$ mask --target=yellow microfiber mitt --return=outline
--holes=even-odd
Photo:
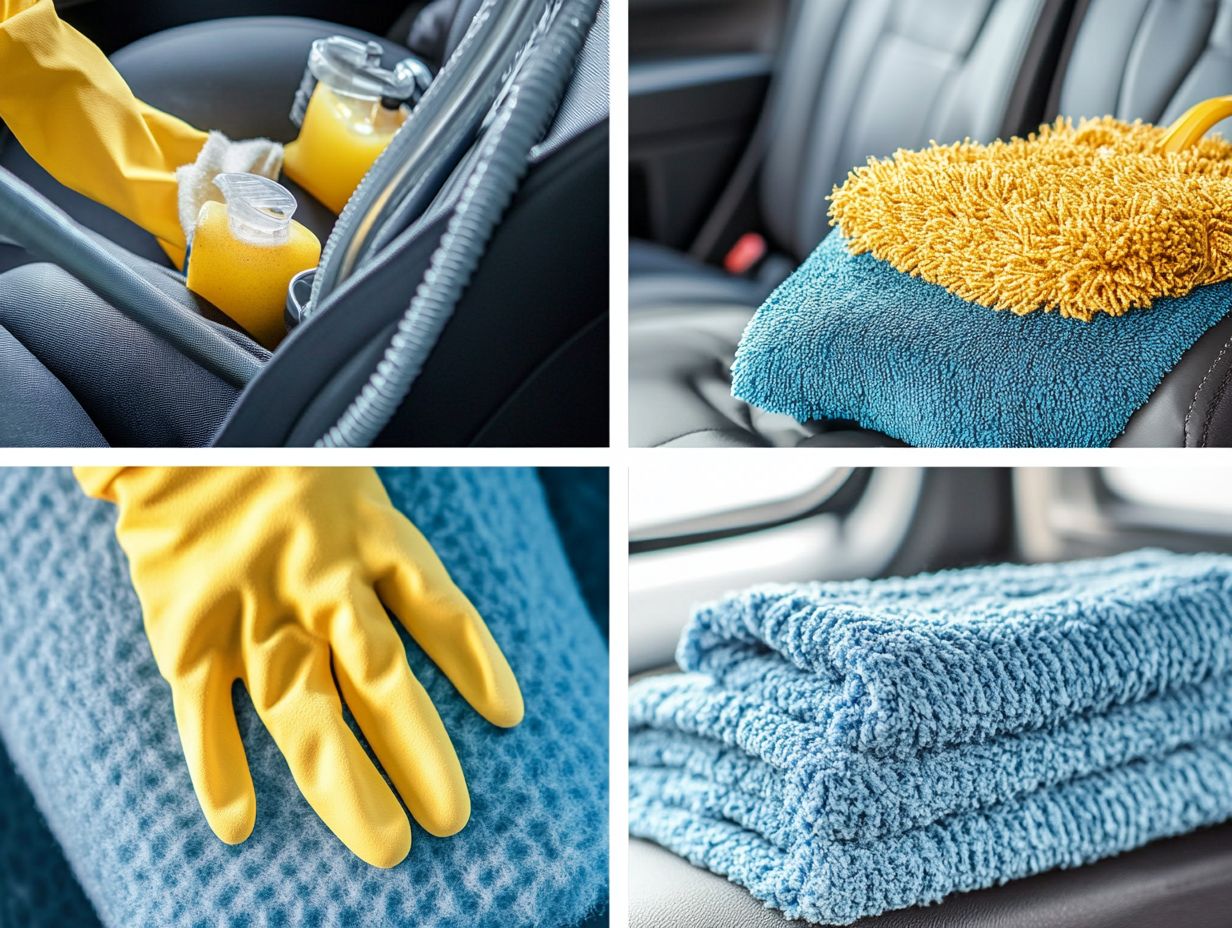
[[[1041,309],[1088,322],[1098,312],[1115,315],[1150,306],[1156,298],[1184,296],[1194,288],[1232,278],[1232,144],[1218,137],[1203,138],[1181,152],[1164,150],[1165,127],[1104,117],[1073,122],[1063,117],[1028,137],[982,144],[969,141],[896,154],[855,169],[831,195],[830,216],[855,254],[869,252],[899,270],[925,279],[968,301],[1022,315]]]

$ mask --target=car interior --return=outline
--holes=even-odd
[[[414,55],[434,74],[406,123],[408,144],[389,156],[379,179],[359,188],[340,218],[288,181],[298,203],[297,218],[325,244],[320,276],[288,294],[290,334],[271,355],[186,286],[149,233],[54,181],[0,125],[0,398],[0,444],[11,446],[604,445],[608,444],[608,4],[599,0],[562,4],[538,0],[395,0],[351,5],[277,0],[142,4],[127,0],[74,0],[56,4],[61,17],[101,47],[137,97],[198,127],[220,130],[232,138],[293,139],[297,130],[289,115],[312,41],[335,34],[378,45],[384,66]]]
[[[799,462],[756,467],[736,461],[716,467],[704,477],[650,466],[632,468],[630,487],[630,677],[636,679],[672,669],[674,646],[693,607],[750,584],[902,576],[947,568],[1001,562],[1040,563],[1109,555],[1148,546],[1180,552],[1232,552],[1227,520],[1232,504],[1221,472],[1196,467],[1181,481],[1167,468],[834,468]],[[1144,928],[1173,922],[1190,926],[1224,926],[1232,899],[1232,826],[1224,824],[1162,841],[1087,866],[1057,870],[973,892],[953,894],[937,905],[904,909],[858,920],[859,927],[909,928]],[[646,840],[630,839],[630,925],[635,928],[768,926],[794,924],[740,887]]]
[[[1222,1],[1175,3],[1158,0],[872,0],[634,0],[630,5],[630,325],[629,329],[630,443],[636,446],[711,447],[782,446],[892,446],[896,440],[845,421],[798,421],[759,410],[731,397],[730,370],[737,343],[756,308],[817,245],[828,229],[825,198],[853,167],[897,151],[939,143],[1024,136],[1061,114],[1168,123],[1201,99],[1224,92],[1232,76],[1227,40],[1232,6]],[[1113,446],[1181,447],[1232,444],[1232,411],[1224,387],[1232,373],[1232,321],[1225,319],[1208,330],[1182,357],[1133,416]]]

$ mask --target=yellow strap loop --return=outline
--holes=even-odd
[[[1166,152],[1179,152],[1193,145],[1200,139],[1216,124],[1232,115],[1232,96],[1220,96],[1201,101],[1193,106],[1174,122],[1162,142],[1162,150]]]

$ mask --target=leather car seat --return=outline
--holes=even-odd
[[[1074,116],[1113,114],[1125,120],[1139,119],[1168,124],[1196,102],[1227,93],[1232,83],[1232,0],[1193,0],[1184,4],[1162,0],[1081,0],[1066,43],[1050,110]],[[1232,318],[1226,318],[1205,333],[1166,376],[1145,405],[1137,410],[1113,446],[1172,447],[1232,446]],[[1226,137],[1232,137],[1231,119],[1215,128]]]
[[[855,163],[935,140],[986,139],[1036,128],[1042,115],[1072,7],[1070,0],[954,0],[925,4],[902,0],[812,0],[796,4],[766,105],[768,122],[758,195],[771,246],[797,263],[814,248],[828,230],[825,197]],[[854,437],[850,423],[795,423],[785,417],[765,414],[731,398],[728,371],[743,327],[774,283],[732,277],[665,248],[634,242],[630,249],[630,440],[633,445],[753,446],[846,443]],[[897,444],[884,436],[857,430],[859,444]]]

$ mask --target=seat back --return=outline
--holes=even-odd
[[[1051,107],[1058,113],[1074,117],[1112,114],[1122,119],[1170,122],[1199,100],[1228,93],[1232,83],[1232,3],[1227,0],[1081,0],[1075,13]],[[1227,136],[1232,120],[1216,128]]]
[[[479,266],[408,395],[376,441],[386,445],[543,444],[607,444],[608,154],[607,109],[608,4],[603,3],[548,136],[534,149],[529,173],[484,252]],[[344,283],[325,308],[292,334],[242,394],[215,441],[223,445],[312,445],[336,424],[382,360],[475,167],[474,158],[464,161],[432,206],[363,271]]]
[[[768,105],[770,125],[760,187],[760,204],[765,226],[780,248],[802,259],[819,242],[827,230],[826,197],[854,165],[907,148],[971,138],[981,140],[1033,130],[1039,124],[1073,4],[1070,0],[808,0],[796,3]]]

